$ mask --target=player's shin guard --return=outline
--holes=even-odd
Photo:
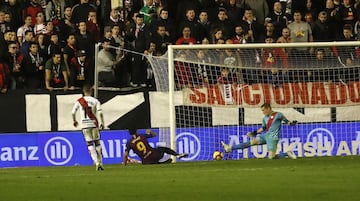
[[[89,145],[91,146],[88,146],[88,150],[91,157],[94,163],[97,164],[99,163],[96,149],[95,148],[93,145]]]
[[[246,142],[238,144],[232,146],[232,150],[237,149],[244,149],[249,147],[252,146],[251,141],[247,141],[249,142]]]

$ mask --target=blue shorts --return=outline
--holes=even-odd
[[[279,139],[277,138],[271,137],[270,135],[266,133],[267,134],[260,135],[259,138],[259,145],[266,144],[267,144],[267,147],[268,151],[276,152],[277,148],[277,143],[278,145]]]

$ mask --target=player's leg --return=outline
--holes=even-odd
[[[102,162],[102,149],[100,141],[100,133],[98,128],[93,128],[92,130],[92,134],[94,143],[97,156],[97,159],[98,163],[96,165],[97,170],[104,170]]]
[[[276,150],[275,152],[273,151],[269,151],[269,159],[277,159],[288,158],[295,159],[297,158],[295,154],[291,151],[281,153],[277,154],[276,155]]]
[[[267,140],[267,146],[269,155],[268,156],[269,159],[274,159],[289,158],[296,159],[296,158],[295,154],[291,151],[290,151],[283,153],[276,154],[277,150],[277,146],[279,141],[278,139],[271,139],[271,137],[268,137]]]
[[[239,149],[243,149],[247,148],[251,146],[263,144],[266,142],[264,140],[264,142],[260,139],[262,138],[254,138],[249,141],[237,144],[236,145],[230,146],[226,144],[222,141],[221,142],[222,145],[226,153],[228,153],[232,151],[233,150]]]
[[[92,131],[91,130],[93,129],[89,128],[86,128],[82,130],[83,132],[84,137],[87,144],[88,150],[91,157],[95,165],[96,164],[98,163],[98,159],[97,154],[95,147],[93,143]]]
[[[180,154],[171,149],[167,147],[157,147],[157,149],[160,153],[163,158],[164,153],[165,153],[175,156],[180,159],[181,158],[189,156],[187,155],[189,154],[185,153]]]

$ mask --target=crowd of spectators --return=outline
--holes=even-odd
[[[114,9],[109,0],[0,0],[0,87],[1,93],[16,89],[43,89],[52,90],[58,88],[70,90],[80,87],[85,83],[94,83],[94,45],[99,42],[103,44],[99,54],[99,86],[121,86],[144,87],[151,85],[149,63],[144,55],[164,55],[169,44],[221,44],[264,43],[352,41],[360,38],[360,0],[183,0],[179,1],[167,0],[123,0],[123,5]],[[293,65],[305,65],[292,60],[292,55],[318,58],[320,54],[327,56],[337,56],[339,62],[344,65],[351,65],[357,55],[353,50],[345,51],[308,48],[294,48],[288,52],[282,49],[268,50],[264,49],[254,52],[262,66],[271,70],[263,76],[278,80],[282,71],[278,69],[274,70],[272,63],[281,63],[280,69]],[[236,70],[220,68],[212,79],[222,83],[226,79],[222,75],[235,74],[232,80],[245,81],[240,75],[244,73]],[[188,72],[197,79],[204,79],[205,70],[201,69],[197,72]],[[248,62],[235,54],[237,65]],[[329,79],[334,79],[336,73],[332,73]],[[206,55],[206,52],[199,52],[199,56]],[[230,61],[231,53],[225,57]],[[188,74],[180,71],[179,75]],[[247,78],[247,81],[258,78]]]

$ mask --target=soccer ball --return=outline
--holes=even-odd
[[[213,159],[216,160],[222,160],[224,156],[224,154],[223,153],[219,151],[215,151],[213,154]]]

